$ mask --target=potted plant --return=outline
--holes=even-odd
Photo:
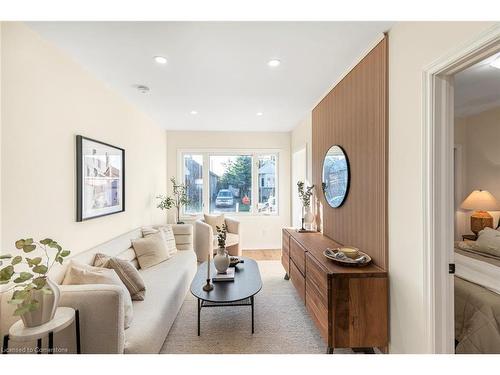
[[[299,197],[302,203],[302,226],[301,230],[306,230],[304,224],[308,225],[309,228],[314,219],[314,215],[311,211],[311,206],[310,208],[311,201],[311,197],[313,193],[314,185],[309,186],[305,188],[305,183],[302,181],[297,181],[297,185]]]
[[[174,176],[170,180],[173,185],[173,198],[169,196],[165,195],[161,195],[156,198],[161,200],[156,207],[164,210],[168,210],[172,208],[172,207],[176,207],[176,220],[177,224],[183,224],[183,222],[180,222],[180,208],[189,204],[189,200],[187,196],[187,186],[184,184],[178,184]]]
[[[214,258],[214,263],[215,267],[219,273],[225,273],[230,265],[230,259],[226,249],[227,227],[225,223],[220,227],[216,225],[217,235],[218,248],[216,256]]]
[[[30,257],[18,255],[0,255],[0,285],[15,283],[9,290],[14,290],[12,297],[7,303],[17,306],[14,312],[14,316],[20,316],[26,327],[35,327],[43,324],[53,319],[60,297],[60,292],[57,285],[49,279],[48,274],[55,263],[63,264],[64,260],[71,252],[63,249],[54,239],[46,238],[38,242],[30,238],[15,241],[15,248],[26,254],[34,252],[38,248],[41,256]],[[49,252],[55,252],[54,257],[49,256]],[[21,266],[24,270],[15,270]]]

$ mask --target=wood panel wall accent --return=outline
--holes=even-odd
[[[388,138],[387,124],[388,102],[388,40],[386,35],[381,42],[347,74],[345,78],[331,90],[315,108],[312,113],[312,142],[313,182],[317,187],[321,187],[323,159],[328,149],[335,144],[342,146],[346,152],[350,162],[350,189],[346,200],[341,208],[331,208],[326,201],[322,192],[317,190],[323,210],[323,233],[341,244],[356,246],[371,256],[375,264],[387,271],[388,266],[387,225],[387,166]]]

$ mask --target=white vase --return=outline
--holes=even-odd
[[[305,227],[307,230],[311,230],[312,226],[313,221],[314,223],[315,218],[310,206],[306,206],[308,207],[304,207],[304,223]]]
[[[218,273],[225,273],[227,270],[230,264],[230,258],[225,248],[218,248],[216,256],[214,258],[214,265]]]
[[[45,288],[50,290],[52,294],[47,294],[40,290],[32,290],[32,300],[38,301],[38,308],[34,311],[28,312],[21,315],[21,319],[26,327],[35,327],[44,324],[53,319],[60,300],[60,291],[57,285],[48,278],[47,277]]]

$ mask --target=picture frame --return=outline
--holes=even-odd
[[[76,170],[77,200],[76,221],[80,222],[125,211],[125,150],[116,146],[80,135],[76,135]]]

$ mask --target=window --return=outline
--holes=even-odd
[[[183,164],[184,176],[183,181],[187,188],[188,205],[183,209],[186,214],[195,214],[203,212],[203,155],[190,154],[183,156]]]
[[[209,210],[211,213],[220,212],[250,212],[251,208],[252,172],[252,157],[247,155],[209,155],[210,165],[210,205]]]
[[[277,153],[256,153],[194,152],[183,152],[182,157],[182,174],[185,185],[186,183],[189,203],[182,211],[187,215],[195,215],[205,212],[211,213],[262,214],[274,214],[278,213],[277,186]]]
[[[270,155],[258,155],[258,173],[260,184],[258,190],[258,212],[263,213],[273,213],[277,212],[276,187],[276,155],[272,154]]]

